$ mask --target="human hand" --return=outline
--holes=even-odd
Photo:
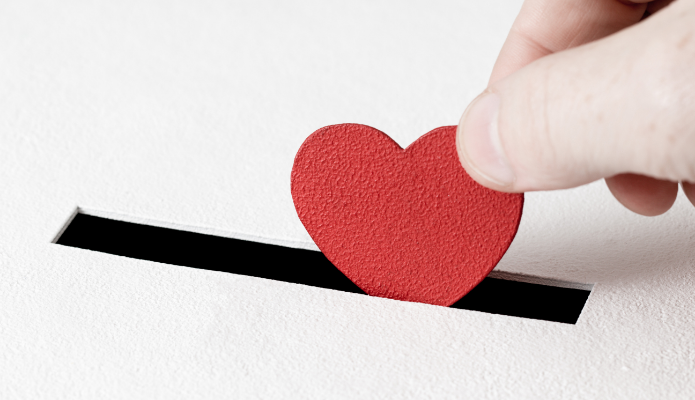
[[[469,105],[460,122],[457,135],[457,148],[463,166],[476,181],[489,188],[509,192],[562,189],[582,185],[604,177],[614,196],[629,209],[643,215],[658,215],[668,210],[675,201],[679,181],[691,202],[695,205],[695,0],[632,0],[526,0],[510,32],[494,67],[488,88]]]

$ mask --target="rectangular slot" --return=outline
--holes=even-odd
[[[207,270],[212,270],[363,294],[365,293],[340,272],[321,252],[262,243],[127,222],[77,213],[57,239],[57,244],[132,258]],[[452,308],[573,324],[577,321],[590,292],[590,286],[579,284],[543,284],[536,282],[543,279],[503,273],[493,273],[459,301]]]

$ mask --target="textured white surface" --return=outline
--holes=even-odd
[[[222,273],[176,267],[64,247],[50,243],[77,206],[135,220],[230,236],[252,237],[302,247],[314,246],[295,215],[288,186],[292,158],[304,138],[320,126],[345,122],[365,123],[386,132],[404,146],[436,126],[455,124],[465,106],[482,88],[521,1],[248,1],[50,2],[7,0],[0,3],[0,221],[0,398],[463,398],[694,398],[695,328],[694,317],[695,211],[682,196],[665,216],[649,219],[630,214],[611,199],[601,183],[563,192],[528,194],[519,235],[497,269],[575,282],[597,283],[576,326],[406,303]]]

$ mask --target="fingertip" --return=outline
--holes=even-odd
[[[623,206],[636,213],[645,216],[655,216],[660,215],[669,210],[676,200],[678,189],[678,183],[649,177],[643,175],[633,174],[621,174],[605,179],[609,189],[614,196]]]
[[[515,179],[514,173],[508,162],[499,137],[497,122],[500,99],[500,95],[486,91],[471,102],[464,113],[458,126],[456,137],[456,145],[460,162],[469,175],[483,186],[499,191],[512,192]]]

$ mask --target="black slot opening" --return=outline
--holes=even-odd
[[[81,214],[77,214],[56,242],[61,245],[90,250],[127,257],[201,269],[219,271],[363,294],[365,293],[348,279],[320,252],[293,248],[132,223]],[[504,315],[575,324],[590,292],[586,290],[558,287],[492,278],[488,277],[469,293],[451,307]]]

